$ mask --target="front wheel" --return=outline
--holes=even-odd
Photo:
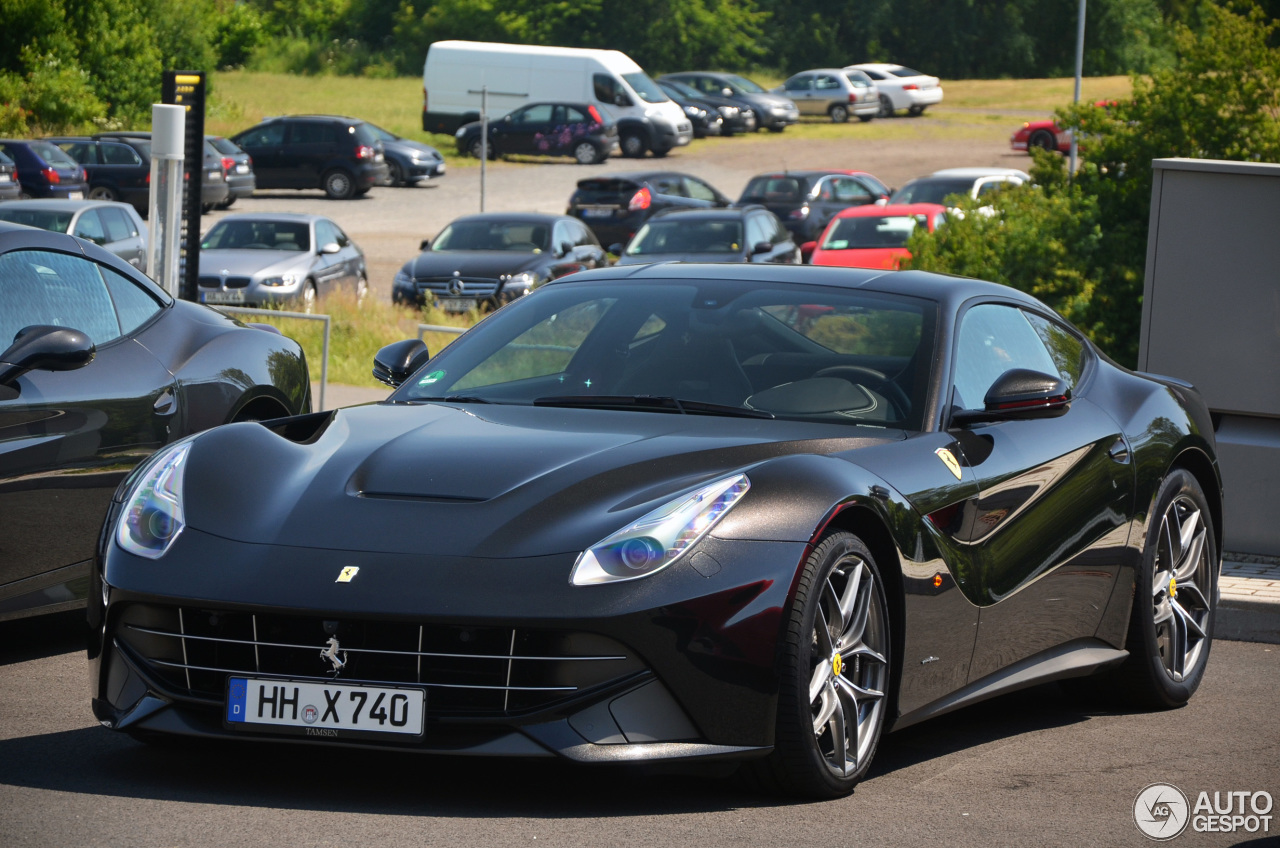
[[[817,798],[832,798],[848,794],[869,769],[884,726],[891,683],[890,623],[884,587],[875,560],[861,539],[847,532],[830,532],[806,560],[780,646],[780,687],[774,752],[755,766],[764,782],[785,793]]]
[[[399,187],[407,185],[407,181],[402,166],[397,162],[393,160],[388,160],[388,185],[395,187]]]
[[[350,173],[343,170],[335,169],[325,173],[322,182],[322,186],[327,196],[331,199],[341,200],[353,197],[356,192],[355,182]]]
[[[849,117],[849,111],[847,107],[841,104],[837,104],[830,107],[829,114],[834,123],[844,123],[848,121]]]
[[[859,120],[864,123],[869,122],[876,116],[874,115],[867,114],[865,115],[859,115]]]
[[[109,186],[101,185],[103,186],[95,186],[90,189],[88,196],[89,200],[108,201],[119,201],[119,195],[114,189]]]
[[[647,143],[643,137],[636,133],[624,133],[619,141],[622,155],[629,158],[639,158],[643,157],[648,148]]]
[[[303,290],[301,294],[302,307],[302,311],[306,313],[312,313],[315,311],[318,295],[316,285],[313,280],[309,279],[304,282]]]
[[[1113,675],[1119,689],[1128,701],[1143,708],[1166,709],[1184,705],[1197,689],[1203,677],[1211,645],[1219,566],[1214,529],[1206,498],[1196,478],[1180,468],[1171,472],[1162,483],[1148,532],[1141,571],[1136,580],[1135,597],[1126,646],[1131,656]]]

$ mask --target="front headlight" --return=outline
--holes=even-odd
[[[570,580],[572,585],[588,585],[632,580],[652,575],[676,562],[690,547],[703,538],[750,488],[750,481],[743,473],[712,483],[652,511],[627,527],[597,543],[579,556],[572,571]]]
[[[296,285],[302,278],[302,274],[292,273],[288,273],[283,275],[264,278],[260,280],[261,285],[272,287],[283,287]]]
[[[466,133],[466,127],[464,126],[455,131],[455,138],[461,139]]]
[[[536,283],[537,279],[535,274],[528,271],[523,271],[510,276],[507,280],[507,287],[530,287]]]
[[[414,281],[412,275],[402,268],[395,274],[393,282],[393,287],[398,288],[414,288]]]
[[[191,441],[187,439],[164,448],[147,460],[123,499],[124,508],[117,524],[116,543],[128,553],[151,559],[157,559],[164,555],[185,527],[185,518],[182,502],[184,471]]]
[[[726,105],[717,107],[718,110],[722,117],[731,118],[738,116],[740,110],[736,107]]]

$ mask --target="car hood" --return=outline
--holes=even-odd
[[[513,251],[425,251],[405,265],[405,269],[416,279],[453,275],[455,271],[465,277],[496,277],[503,274],[513,274],[536,267],[546,259],[546,253],[533,254]]]
[[[773,106],[777,106],[789,109],[793,109],[797,108],[792,100],[785,96],[779,94],[768,92],[762,93],[749,93],[742,95],[742,98],[747,100],[754,104],[766,107]]]
[[[719,253],[688,253],[625,255],[621,256],[615,264],[620,265],[633,265],[650,264],[659,262],[714,263],[718,264],[729,263],[743,263],[747,261],[744,255],[736,253]]]
[[[400,152],[406,155],[418,154],[418,158],[422,159],[433,160],[442,158],[436,149],[428,145],[408,139],[399,139],[392,141],[383,141],[384,152]]]
[[[797,454],[828,454],[901,439],[901,432],[838,425],[675,414],[520,406],[380,403],[295,418],[288,439],[257,423],[233,424],[208,431],[193,442],[185,471],[184,506],[187,524],[195,530],[245,542],[345,550],[490,558],[532,557],[580,551],[695,486],[776,458]]]
[[[312,255],[308,252],[277,250],[252,249],[248,250],[232,249],[230,250],[202,250],[200,254],[200,273],[204,275],[219,275],[252,276],[259,273],[280,273],[309,263]]]

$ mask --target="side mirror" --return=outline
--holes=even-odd
[[[615,97],[615,105],[622,107],[629,107],[633,105],[631,98],[624,92],[618,92]]]
[[[959,410],[952,415],[952,423],[959,425],[1007,420],[1023,420],[1056,417],[1065,413],[1069,408],[1072,394],[1062,378],[1027,369],[1012,369],[1001,375],[986,393],[983,410]]]
[[[607,250],[608,253],[617,256],[621,256],[625,248],[624,243],[616,243],[609,246]]]
[[[341,248],[336,242],[330,242],[323,245],[320,249],[320,254],[330,255],[338,253]]]
[[[425,251],[429,249],[431,244],[431,239],[423,239],[420,243],[419,247],[420,251]]]
[[[757,255],[770,252],[773,248],[773,245],[769,242],[758,242],[753,247],[751,253],[753,255]]]
[[[732,89],[728,87],[724,87],[721,91],[722,96],[727,97],[732,97],[734,93]]]
[[[800,248],[803,264],[809,264],[812,256],[817,246],[817,241],[808,241],[800,244]]]
[[[573,247],[568,241],[560,243],[555,254],[558,259],[565,256],[572,252]]]
[[[398,387],[431,358],[428,349],[422,339],[407,339],[385,346],[375,355],[372,373],[374,378],[392,387]]]
[[[45,325],[32,325],[21,330],[10,347],[0,354],[0,385],[12,384],[21,375],[32,370],[55,371],[66,371],[81,368],[93,360],[96,354],[96,347],[85,333],[71,328]]]

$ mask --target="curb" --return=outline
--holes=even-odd
[[[1234,641],[1247,641],[1280,644],[1280,604],[1231,598],[1220,600],[1213,635],[1219,639]]]

